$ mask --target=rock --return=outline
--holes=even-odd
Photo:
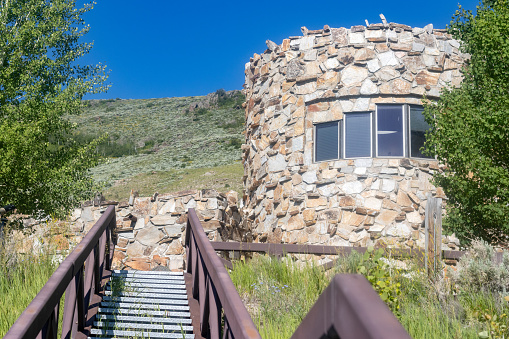
[[[348,182],[342,185],[341,188],[343,192],[349,195],[353,194],[357,194],[363,191],[363,186],[361,182],[357,181],[352,181],[354,182]]]
[[[299,61],[294,59],[289,62],[287,68],[287,72],[286,74],[288,79],[294,79],[303,74],[304,74],[305,68]]]
[[[381,209],[382,205],[382,200],[374,198],[369,198],[365,200],[364,206],[368,209],[379,211]]]
[[[301,216],[300,216],[296,215],[298,216],[293,216],[289,219],[287,224],[286,226],[286,230],[289,231],[302,229],[305,227],[305,223]]]
[[[399,64],[398,60],[395,55],[393,51],[390,51],[386,52],[378,54],[378,58],[380,61],[382,67],[387,66],[396,66]]]
[[[376,57],[376,53],[372,50],[367,48],[362,48],[358,50],[357,50],[354,57],[354,61],[357,62],[362,62],[370,60],[375,58]]]
[[[143,261],[138,260],[134,261],[127,261],[125,264],[126,266],[131,268],[135,270],[146,271],[150,271],[151,267],[150,262],[146,261]]]
[[[306,207],[309,208],[315,208],[319,206],[325,206],[327,203],[327,199],[323,197],[318,197],[320,198],[308,198],[306,201]]]
[[[180,240],[178,239],[176,239],[172,241],[169,246],[165,253],[167,255],[173,255],[182,254],[184,253],[184,249]]]
[[[92,212],[92,207],[88,206],[90,207],[84,207],[82,212],[81,213],[81,220],[83,220],[85,222],[90,222],[94,221],[93,210]]]
[[[332,40],[336,43],[345,45],[348,44],[348,31],[344,28],[331,28],[331,34]]]
[[[411,229],[406,225],[402,223],[398,223],[388,228],[386,232],[387,235],[397,237],[403,237],[405,238],[410,237],[411,233]]]
[[[375,94],[378,92],[378,88],[377,87],[370,79],[366,79],[362,84],[360,91],[360,94],[366,95]]]
[[[146,248],[142,244],[137,241],[135,241],[132,243],[127,247],[126,254],[129,258],[142,257],[145,249]]]
[[[153,217],[150,220],[151,223],[156,226],[163,226],[167,225],[174,224],[177,218],[169,215],[157,215]]]
[[[164,234],[156,227],[152,226],[148,226],[138,231],[138,232],[135,238],[138,242],[144,245],[148,246],[156,244],[156,243],[164,237]]]
[[[287,164],[285,159],[283,155],[279,154],[276,154],[278,155],[269,158],[268,163],[268,167],[270,172],[278,172],[283,171],[286,167]]]
[[[421,224],[424,219],[418,211],[415,211],[407,214],[407,218],[408,222],[413,223],[417,223]]]
[[[375,219],[375,222],[379,224],[386,225],[388,225],[393,222],[396,217],[398,214],[398,212],[390,210],[384,210],[386,211],[382,211]]]
[[[366,79],[368,75],[368,71],[363,67],[351,66],[347,66],[341,73],[341,81],[344,85],[349,87],[356,86],[360,86],[362,82]]]

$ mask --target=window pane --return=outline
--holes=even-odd
[[[339,158],[339,134],[338,122],[329,122],[315,125],[316,137],[316,148],[315,161],[321,161]]]
[[[371,130],[370,126],[371,122],[371,113],[348,113],[344,115],[345,123],[345,158],[367,157],[371,157]]]
[[[403,105],[382,105],[377,107],[377,156],[404,156],[403,121]]]
[[[424,146],[425,137],[425,133],[430,127],[428,123],[426,122],[422,113],[424,108],[420,107],[411,106],[410,109],[410,156],[413,157],[432,158],[421,153],[420,148]]]

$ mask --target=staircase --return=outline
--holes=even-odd
[[[194,338],[183,274],[182,272],[138,271],[126,271],[114,270],[110,281],[108,282],[106,291],[100,306],[89,338]]]

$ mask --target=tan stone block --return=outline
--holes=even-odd
[[[411,200],[410,199],[407,194],[400,189],[398,192],[397,199],[397,204],[400,206],[411,206],[412,204]]]
[[[356,205],[356,203],[355,199],[349,196],[343,196],[345,197],[341,197],[339,203],[340,207],[352,207]]]
[[[302,229],[305,227],[305,223],[301,216],[299,215],[295,216],[292,216],[288,221],[286,228],[287,231],[298,230]]]
[[[284,52],[288,51],[290,48],[290,39],[284,39],[281,45],[281,51]]]
[[[441,73],[435,72],[429,72],[425,70],[418,72],[415,78],[416,81],[418,85],[421,85],[436,86],[437,84]]]
[[[302,183],[302,176],[299,174],[297,173],[292,176],[292,184],[295,185],[300,185],[298,184]]]
[[[151,266],[149,262],[145,261],[129,261],[125,263],[126,266],[136,270],[145,271],[149,271],[151,268]]]
[[[387,225],[393,222],[398,214],[398,212],[390,210],[384,210],[386,211],[382,211],[375,219],[376,222],[383,225]]]
[[[184,249],[180,240],[178,239],[174,239],[170,244],[165,254],[171,255],[182,254],[184,253]]]
[[[421,203],[421,201],[413,192],[409,192],[408,195],[409,197],[414,203],[419,204]]]
[[[309,196],[306,200],[306,207],[309,208],[315,208],[319,206],[326,206],[327,204],[327,198],[323,197],[313,198],[309,198]]]
[[[304,132],[304,119],[301,118],[297,120],[294,126],[294,136],[298,136],[303,134]]]
[[[354,212],[346,211],[344,211],[340,221],[342,225],[343,224],[344,224],[356,227],[361,225],[365,219],[366,217],[363,215],[358,214]]]
[[[324,111],[328,110],[330,106],[328,102],[317,102],[319,103],[312,104],[308,106],[307,107],[307,111],[310,112],[315,112]]]
[[[280,202],[282,198],[282,195],[283,189],[282,185],[278,185],[274,191],[274,201],[276,202]]]
[[[152,261],[159,265],[167,266],[169,259],[168,257],[162,257],[158,255],[154,255],[152,259]]]

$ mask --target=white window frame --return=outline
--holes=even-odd
[[[371,111],[361,111],[357,112],[353,111],[355,112],[345,112],[343,115],[343,121],[342,142],[342,152],[343,158],[341,159],[358,159],[373,158],[373,112]],[[353,157],[347,158],[346,155],[346,124],[347,126],[346,119],[347,121],[346,116],[351,113],[358,113],[369,114],[370,116],[370,133],[369,131],[370,139],[370,156],[366,157]]]
[[[407,135],[408,131],[407,127],[409,119],[407,119],[409,112],[408,104],[403,104],[391,103],[389,104],[377,104],[376,106],[374,118],[375,131],[374,135],[375,153],[375,158],[402,158],[409,157],[408,154],[407,139],[409,139]],[[379,156],[378,153],[378,111],[378,106],[391,106],[389,105],[396,106],[402,106],[401,112],[402,116],[403,142],[403,155],[399,156]]]

